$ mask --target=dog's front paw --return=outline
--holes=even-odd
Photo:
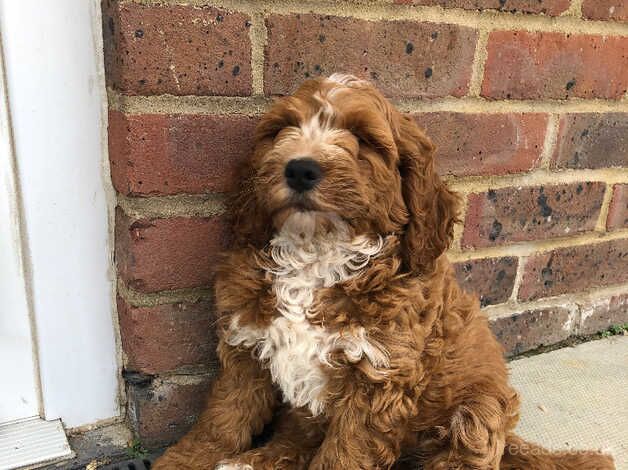
[[[223,460],[217,464],[214,470],[254,470],[252,466],[248,464],[240,463],[236,461],[232,460]]]

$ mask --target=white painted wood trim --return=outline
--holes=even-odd
[[[5,383],[0,388],[0,423],[28,417],[37,416],[40,412],[41,400],[32,317],[28,299],[22,247],[19,195],[12,138],[11,123],[6,87],[2,49],[0,40],[0,300],[0,370],[5,378]]]
[[[96,0],[35,0],[27,2],[0,0],[0,22],[19,182],[21,190],[26,243],[30,260],[32,302],[37,332],[37,342],[43,401],[43,412],[46,419],[61,418],[67,427],[75,427],[120,415],[118,368],[113,310],[113,289],[112,240],[109,223],[111,194],[106,163],[106,139],[104,110],[106,106],[100,14],[100,2]]]

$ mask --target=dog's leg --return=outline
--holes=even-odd
[[[262,431],[263,427],[272,417],[276,397],[268,371],[261,368],[258,362],[251,356],[250,351],[238,350],[221,341],[218,348],[218,352],[223,370],[212,387],[206,408],[192,430],[155,462],[153,468],[157,470],[170,469],[197,469],[210,470],[223,458],[233,456],[250,448],[253,435]]]
[[[504,449],[507,431],[511,428],[514,418],[506,410],[510,409],[508,406],[504,407],[504,402],[485,394],[458,406],[450,421],[449,428],[443,430],[443,445],[440,450],[429,456],[423,463],[424,470],[498,470]],[[511,405],[515,406],[519,402],[515,399]]]
[[[553,452],[532,443],[527,442],[515,435],[507,435],[504,455],[501,462],[500,470],[532,469],[537,470],[578,470],[582,469],[593,470],[615,470],[615,465],[611,456],[598,451],[563,451]]]
[[[469,449],[462,452],[449,448],[442,447],[440,451],[436,452],[423,462],[423,470],[478,470],[482,469],[521,470],[615,470],[612,456],[600,452],[588,451],[571,451],[553,452],[545,449],[535,444],[526,442],[510,433],[506,438],[505,452],[496,464],[494,452],[487,454],[484,460],[477,451],[471,453]]]
[[[308,468],[309,463],[320,444],[324,436],[322,429],[307,413],[300,410],[286,409],[282,413],[277,422],[276,429],[270,441],[262,447],[250,450],[233,458],[222,461],[216,468],[220,470],[253,469],[258,470],[303,470]]]
[[[368,389],[358,386],[346,391],[345,397],[334,403],[333,409],[329,410],[331,417],[325,438],[309,467],[310,470],[341,470],[390,469],[400,456],[402,443],[407,429],[408,418],[416,412],[416,400],[406,395],[402,389],[396,390],[374,385]]]

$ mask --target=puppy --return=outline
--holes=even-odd
[[[216,273],[216,295],[221,373],[213,384],[206,409],[193,429],[154,464],[156,469],[332,469],[336,470],[400,468],[409,456],[427,469],[613,470],[612,458],[598,453],[553,453],[524,442],[513,434],[519,407],[518,394],[509,386],[503,352],[473,296],[463,293],[444,254],[451,241],[458,208],[458,197],[447,189],[434,170],[433,145],[410,118],[402,115],[368,82],[337,73],[326,79],[308,80],[291,96],[280,99],[262,119],[256,131],[256,147],[234,209],[235,245]],[[265,445],[252,449],[252,439],[273,419],[274,434]]]

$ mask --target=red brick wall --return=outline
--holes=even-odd
[[[438,145],[438,170],[465,199],[464,226],[459,227],[450,256],[465,287],[478,293],[495,332],[512,355],[580,333],[588,334],[628,320],[628,11],[623,0],[450,0],[381,1],[138,0],[103,1],[103,25],[110,104],[109,151],[113,183],[117,191],[116,258],[118,273],[118,308],[130,423],[146,445],[153,446],[176,439],[192,422],[215,371],[211,277],[216,254],[229,245],[229,231],[224,222],[224,195],[234,188],[234,168],[249,154],[254,126],[273,96],[288,93],[305,78],[338,71],[354,73],[375,82],[403,111],[412,114]]]

